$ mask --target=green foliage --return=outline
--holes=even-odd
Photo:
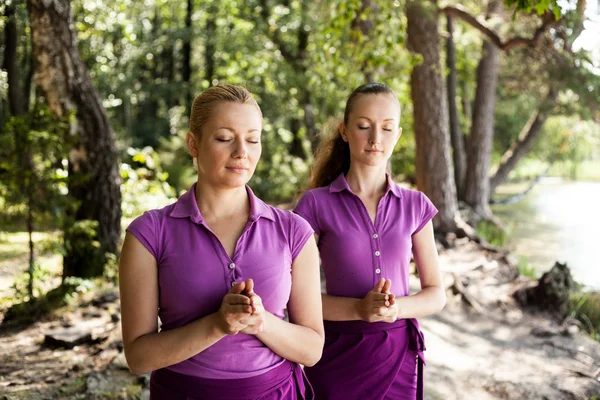
[[[520,276],[523,276],[534,280],[538,279],[538,275],[537,271],[535,267],[530,265],[528,260],[527,257],[521,256],[518,261],[517,268],[517,270]]]
[[[43,104],[37,103],[34,109],[23,116],[10,118],[3,128],[3,133],[0,137],[0,173],[2,177],[0,184],[0,203],[3,207],[3,212],[0,218],[4,218],[6,222],[25,220],[29,206],[34,214],[36,223],[48,226],[58,226],[63,222],[64,209],[69,202],[67,196],[67,180],[66,161],[69,143],[67,134],[69,130],[68,118],[58,118]]]
[[[559,19],[561,15],[561,8],[558,3],[558,0],[504,0],[505,4],[510,7],[514,7],[515,11],[515,16],[517,11],[524,11],[528,13],[535,12],[540,15],[544,14],[547,11],[551,11],[556,19]]]
[[[498,247],[504,247],[508,241],[509,235],[505,229],[492,221],[487,219],[481,219],[477,224],[476,231],[478,236],[482,237],[486,241],[491,244]]]
[[[66,228],[64,233],[66,238],[65,243],[65,249],[66,253],[81,259],[86,259],[86,266],[84,271],[82,271],[84,279],[103,275],[104,267],[108,253],[102,252],[101,243],[97,240],[98,236],[98,221],[94,220],[79,220],[74,222]]]
[[[61,285],[38,297],[14,304],[5,312],[3,323],[28,324],[38,320],[42,317],[70,304],[74,304],[79,294],[88,292],[95,287],[96,283],[86,279],[70,277],[65,279]]]
[[[155,208],[159,208],[175,201],[175,190],[167,183],[168,173],[162,170],[159,154],[150,147],[146,147],[142,149],[128,148],[127,153],[130,158],[130,164],[121,164],[121,176],[123,180],[122,187],[122,201],[121,205],[124,217],[129,217],[138,216],[146,210]]]
[[[583,326],[594,339],[600,341],[600,292],[596,291],[585,292],[581,291],[573,294],[570,300],[569,310],[572,318],[575,318],[582,322]]]

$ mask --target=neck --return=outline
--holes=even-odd
[[[346,179],[353,193],[367,197],[378,196],[385,192],[387,187],[386,170],[386,166],[374,166],[374,167],[361,165],[357,167],[355,163],[351,163],[349,171],[346,175]]]
[[[250,214],[250,201],[245,186],[234,188],[217,188],[202,180],[198,180],[195,192],[196,201],[199,209],[204,219],[217,219],[226,218],[243,213]]]

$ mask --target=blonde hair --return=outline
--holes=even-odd
[[[229,102],[254,105],[257,109],[262,119],[262,113],[256,101],[250,92],[244,87],[232,85],[221,85],[211,87],[195,97],[191,109],[189,124],[189,131],[197,137],[201,136],[202,128],[211,117],[218,104],[224,102]]]

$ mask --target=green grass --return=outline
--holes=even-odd
[[[593,339],[600,341],[600,291],[582,292],[584,291],[572,294],[569,308],[571,317],[578,319],[583,325],[583,326]]]
[[[521,256],[519,259],[517,266],[517,270],[518,270],[520,276],[524,276],[534,280],[539,278],[535,267],[531,266],[528,261],[527,257]]]
[[[487,242],[497,247],[503,247],[508,243],[509,234],[506,230],[489,220],[479,220],[476,230],[477,235],[484,239]]]

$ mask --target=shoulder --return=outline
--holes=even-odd
[[[174,208],[176,203],[173,203],[162,208],[155,209],[151,209],[146,211],[141,215],[135,218],[129,225],[128,229],[138,226],[151,226],[155,228],[162,226],[165,220],[169,217],[172,212]]]
[[[396,183],[393,184],[396,185],[398,191],[401,195],[401,197],[404,201],[408,202],[421,201],[425,198],[427,197],[424,193],[418,190],[411,189],[407,188],[401,186]]]

